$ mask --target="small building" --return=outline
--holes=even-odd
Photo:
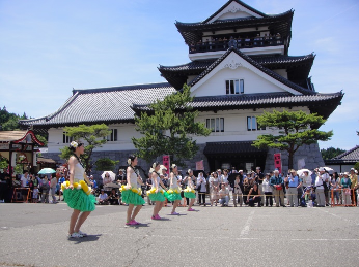
[[[356,163],[359,162],[359,145],[356,145],[355,147],[349,150],[348,151],[337,156],[332,159],[326,160],[325,161],[326,166],[333,168],[336,172],[350,172],[351,168],[353,168]]]
[[[29,171],[34,170],[35,165],[37,167],[36,154],[38,150],[37,146],[43,146],[44,144],[37,139],[33,131],[29,130],[24,131],[0,131],[0,157],[5,158],[10,166],[10,176],[13,172],[11,168],[15,168],[18,164],[22,165],[23,170],[27,170]]]
[[[59,148],[70,144],[71,140],[63,131],[63,127],[104,123],[111,129],[111,133],[107,138],[108,142],[100,148],[94,149],[93,160],[105,157],[120,161],[120,165],[125,164],[128,155],[137,152],[130,138],[141,136],[135,129],[134,119],[135,113],[145,109],[146,105],[182,89],[185,82],[191,87],[191,94],[194,98],[193,107],[200,112],[196,122],[201,122],[213,132],[207,137],[194,137],[200,148],[195,158],[187,162],[187,167],[194,168],[197,161],[203,160],[205,170],[210,171],[219,168],[232,168],[249,170],[258,166],[267,171],[274,169],[274,153],[281,153],[276,149],[257,149],[251,145],[258,135],[273,133],[273,130],[258,127],[256,117],[265,111],[280,110],[302,110],[309,113],[317,113],[327,119],[340,103],[343,96],[342,92],[323,94],[316,91],[309,75],[315,56],[311,54],[300,56],[288,56],[288,50],[292,35],[293,9],[277,14],[268,15],[238,0],[229,0],[213,14],[200,23],[188,23],[176,22],[175,25],[188,47],[188,55],[190,62],[174,66],[159,66],[160,73],[168,81],[158,83],[95,89],[73,90],[73,95],[56,111],[45,117],[21,122],[24,127],[31,127],[35,130],[47,130],[49,135],[48,156],[58,161]],[[298,166],[297,161],[305,162],[305,167],[311,169],[324,164],[318,144],[302,145],[295,155],[294,168]],[[286,153],[282,152],[283,171],[287,171],[288,157]],[[139,161],[144,169],[150,165]]]

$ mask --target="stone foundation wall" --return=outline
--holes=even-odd
[[[314,144],[306,145],[301,146],[297,151],[294,156],[294,169],[298,170],[298,160],[304,159],[305,163],[305,168],[311,170],[318,167],[325,166],[325,164],[321,154],[319,144],[315,142]],[[281,153],[282,165],[282,172],[286,174],[288,170],[288,154],[286,151],[282,151],[278,149],[270,148],[267,155],[265,171],[263,172],[268,172],[274,170],[274,154]]]

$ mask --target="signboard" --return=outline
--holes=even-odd
[[[5,150],[9,149],[9,144],[7,143],[0,143],[0,149],[5,149]]]
[[[200,160],[202,161],[196,162],[196,170],[204,170],[203,161],[204,160]]]
[[[163,164],[167,169],[166,173],[169,174],[170,170],[170,156],[168,155],[164,155],[163,158]]]
[[[14,149],[22,149],[22,145],[20,144],[12,144],[11,148]]]
[[[282,166],[281,159],[281,155],[279,152],[278,154],[274,154],[274,165],[275,169],[278,169],[280,174],[281,172],[282,174]]]

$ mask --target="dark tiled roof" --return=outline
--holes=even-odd
[[[218,20],[212,23],[208,23],[205,21],[197,23],[188,23],[176,22],[175,25],[177,29],[182,35],[184,38],[186,43],[189,44],[193,42],[196,42],[202,38],[201,32],[206,31],[212,30],[239,29],[256,27],[267,26],[272,34],[280,33],[282,37],[287,37],[290,33],[290,29],[292,24],[294,13],[292,9],[285,12],[279,14],[271,15],[267,15],[263,18],[246,18],[223,20]]]
[[[253,146],[252,145],[253,141],[230,141],[226,142],[207,142],[204,148],[203,153],[203,154],[207,156],[210,155],[218,155],[239,154],[247,154],[245,155],[251,154],[256,155],[261,154],[264,156],[266,156],[268,150],[266,149],[259,149]]]
[[[359,145],[358,145],[344,153],[337,156],[332,159],[324,161],[327,163],[325,164],[337,164],[350,163],[354,164],[357,162],[359,162]]]
[[[191,105],[195,110],[203,111],[243,109],[264,108],[285,107],[304,106],[308,106],[311,111],[323,116],[326,120],[335,109],[340,102],[343,96],[342,92],[331,94],[322,94],[316,93],[313,95],[293,95],[289,93],[273,93],[255,94],[233,95],[215,96],[195,97]],[[142,111],[151,111],[147,105],[133,105],[134,110],[139,113]],[[321,107],[318,109],[315,107]]]
[[[292,82],[280,75],[256,62],[256,61],[252,59],[248,56],[243,53],[239,50],[235,48],[229,48],[225,54],[214,62],[214,63],[205,70],[192,81],[190,82],[190,86],[192,87],[200,80],[213,70],[216,67],[227,57],[232,53],[236,53],[239,56],[258,69],[263,72],[267,74],[285,85],[303,94],[308,95],[314,94],[314,92],[312,91],[299,86],[293,82]]]
[[[68,99],[62,107],[54,113],[43,118],[23,121],[20,122],[24,125],[58,126],[67,125],[90,124],[94,122],[99,123],[109,123],[130,122],[134,120],[134,112],[131,107],[133,103],[140,104],[148,104],[158,99],[162,99],[169,94],[175,92],[174,88],[170,86],[168,82],[162,82],[160,83],[155,83],[139,85],[119,87],[81,90],[74,90],[72,97]]]

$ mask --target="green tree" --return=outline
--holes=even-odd
[[[113,170],[115,166],[115,165],[119,163],[119,161],[114,161],[108,158],[104,158],[96,161],[94,165],[95,165],[95,169],[99,171],[104,171]]]
[[[358,172],[359,170],[359,162],[357,162],[354,166],[354,167]]]
[[[36,134],[36,137],[39,141],[44,143],[44,146],[47,146],[48,142],[47,137],[42,134]]]
[[[190,103],[194,100],[190,95],[190,88],[185,84],[182,92],[177,92],[167,96],[163,100],[159,100],[149,105],[150,110],[148,113],[142,112],[140,116],[135,116],[136,130],[143,134],[143,137],[137,138],[132,138],[133,143],[139,151],[138,157],[145,159],[148,162],[162,155],[170,155],[172,159],[179,165],[184,164],[184,160],[193,158],[199,150],[195,140],[189,135],[204,136],[208,136],[212,130],[205,128],[204,123],[196,123],[195,119],[199,112],[192,109]]]
[[[9,163],[8,160],[0,155],[0,170],[4,170],[2,169],[7,168]]]
[[[88,126],[84,125],[80,125],[76,127],[65,127],[64,130],[67,136],[71,137],[75,140],[79,140],[85,143],[85,153],[82,157],[82,159],[87,173],[91,169],[92,165],[90,160],[92,155],[93,149],[96,147],[100,147],[107,142],[106,136],[110,134],[111,132],[105,124],[95,125]],[[73,155],[69,147],[65,146],[66,147],[60,148],[61,153],[60,158],[67,160]]]
[[[316,143],[318,140],[325,141],[329,140],[333,134],[333,131],[326,132],[315,129],[319,126],[323,125],[325,121],[322,116],[312,113],[307,114],[305,111],[296,111],[290,112],[286,110],[280,111],[273,110],[273,112],[265,112],[263,114],[256,117],[259,127],[268,127],[278,132],[278,134],[271,134],[259,135],[256,140],[254,140],[252,145],[258,148],[267,148],[265,147],[277,148],[288,152],[288,168],[293,169],[294,155],[301,145]]]
[[[322,156],[324,160],[331,159],[345,152],[345,150],[343,149],[331,147],[330,147],[326,149],[321,149]]]

